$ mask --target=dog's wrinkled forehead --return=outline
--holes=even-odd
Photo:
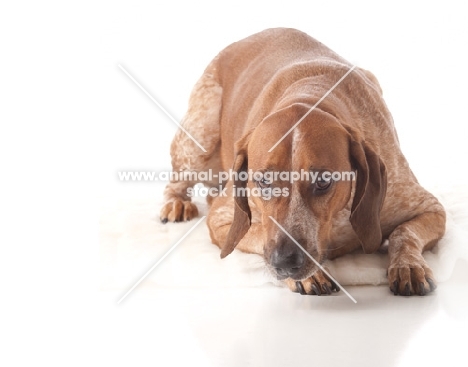
[[[349,167],[349,137],[346,131],[329,115],[314,110],[295,127],[294,126],[302,116],[296,113],[278,113],[264,120],[252,133],[248,148],[249,166],[257,168],[282,169],[286,168],[295,169],[303,168],[308,169],[312,167],[323,168],[343,169]]]

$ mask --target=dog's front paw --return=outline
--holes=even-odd
[[[427,264],[421,254],[414,255],[406,254],[398,257],[393,261],[391,263],[388,270],[388,278],[390,290],[396,295],[401,295],[408,296],[416,294],[422,296],[436,289],[436,285],[432,271]]]
[[[329,295],[340,290],[338,286],[324,274],[321,270],[317,270],[312,276],[304,280],[299,281],[289,278],[285,280],[285,281],[291,291],[296,292],[305,295]]]
[[[174,200],[166,203],[162,208],[160,214],[160,218],[162,223],[173,222],[188,221],[199,215],[198,214],[198,210],[195,204],[190,201],[185,201],[178,199]]]

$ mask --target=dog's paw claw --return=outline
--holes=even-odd
[[[324,284],[323,287],[325,291],[328,295],[331,295],[332,292],[330,288],[327,284]]]
[[[329,295],[340,290],[338,286],[334,282],[329,279],[325,275],[322,271],[319,270],[310,277],[306,279],[299,281],[289,278],[284,281],[293,292],[299,293],[305,295],[315,295],[319,296],[324,295]]]
[[[408,282],[405,286],[404,293],[405,296],[410,296],[411,294],[410,284]]]
[[[296,281],[296,291],[302,295],[305,295],[306,293],[302,284],[300,281]]]
[[[397,263],[391,264],[388,270],[388,278],[390,290],[396,295],[408,296],[415,295],[424,296],[436,289],[436,285],[433,279],[433,275],[431,270],[427,265],[422,256],[415,257],[414,256],[411,261],[402,261]]]
[[[316,284],[312,284],[312,287],[311,285],[313,292],[313,294],[320,296],[321,296],[321,292],[319,286],[318,288]]]
[[[333,291],[339,292],[340,290],[339,286],[333,281],[331,281],[332,286],[331,289]]]
[[[419,284],[418,291],[418,295],[423,296],[426,294],[425,287],[423,282],[420,282]]]

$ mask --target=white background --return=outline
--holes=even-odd
[[[2,242],[1,271],[4,296],[2,330],[10,340],[6,348],[17,360],[51,358],[54,363],[71,356],[81,361],[89,350],[98,354],[103,339],[107,355],[120,348],[116,335],[131,328],[133,314],[118,315],[126,320],[118,331],[111,328],[118,311],[98,293],[97,260],[98,197],[103,196],[161,195],[161,185],[118,183],[116,171],[126,169],[170,169],[169,145],[176,128],[117,67],[121,62],[177,120],[183,116],[191,88],[209,61],[227,44],[266,28],[281,26],[298,28],[316,38],[350,61],[373,72],[379,80],[396,125],[403,151],[420,181],[427,187],[464,183],[468,145],[466,141],[468,66],[467,44],[468,24],[463,1],[376,2],[350,1],[335,2],[315,1],[238,1],[227,3],[208,1],[124,1],[36,2],[3,2],[0,6],[0,148],[2,167]]]

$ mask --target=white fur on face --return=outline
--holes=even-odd
[[[290,201],[288,207],[288,212],[284,222],[284,227],[293,238],[297,241],[307,241],[307,243],[300,243],[309,253],[312,257],[318,251],[319,231],[319,221],[318,221],[302,196],[299,189],[301,182],[297,181],[291,184],[289,195]],[[295,157],[295,151],[299,149],[303,136],[300,129],[296,128],[292,134],[292,157]],[[279,237],[282,237],[280,231],[276,236],[275,240],[278,241]],[[320,259],[315,260],[320,261]]]

